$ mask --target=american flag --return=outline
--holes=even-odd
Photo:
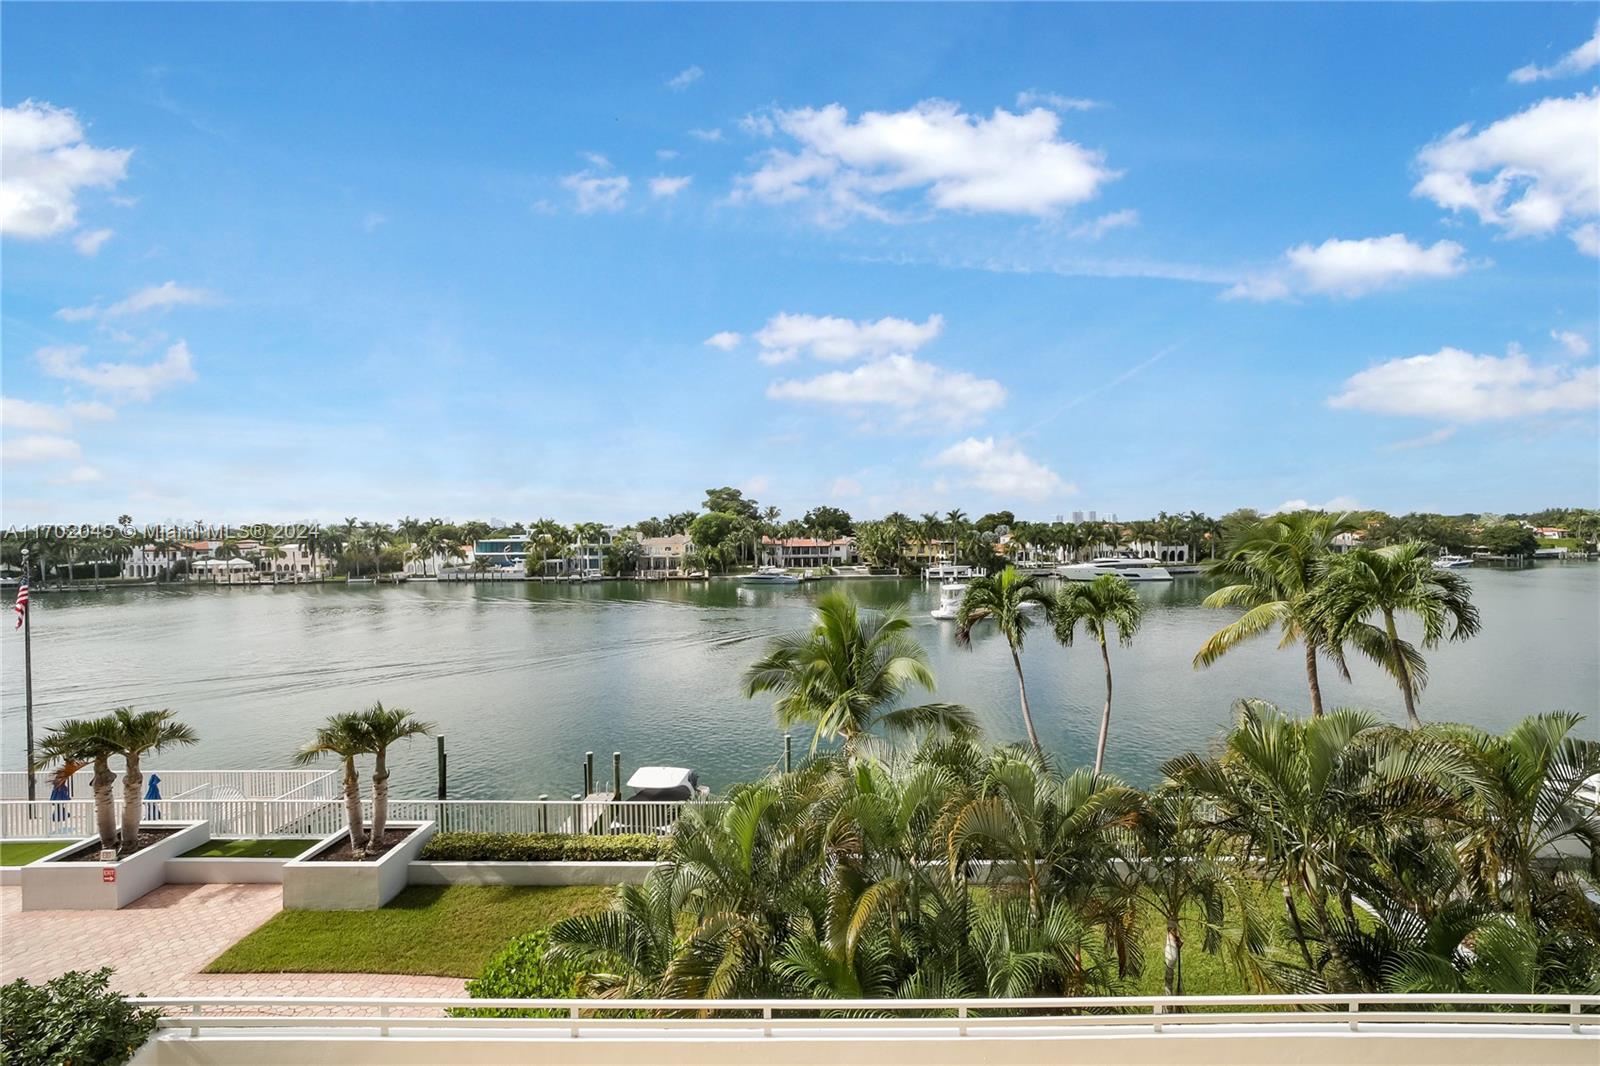
[[[16,615],[16,628],[22,628],[27,614],[29,598],[28,587],[25,577],[19,586],[16,596],[14,607],[14,611]]]

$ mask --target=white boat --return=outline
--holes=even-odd
[[[797,576],[789,573],[780,568],[771,566],[762,566],[752,573],[744,575],[741,579],[744,583],[755,584],[798,584],[801,579]]]
[[[1129,558],[1117,556],[1102,556],[1085,563],[1067,565],[1057,568],[1056,574],[1064,579],[1079,581],[1091,581],[1105,574],[1110,574],[1133,582],[1173,581],[1173,575],[1156,560],[1145,558]]]
[[[950,563],[943,563],[925,567],[922,572],[923,580],[969,580],[976,577],[985,576],[982,571],[969,565]]]
[[[930,613],[931,617],[938,620],[953,620],[957,618],[961,604],[966,592],[967,586],[960,582],[940,584],[940,602]]]
[[[631,801],[674,801],[701,798],[709,795],[709,788],[699,784],[697,774],[693,769],[678,767],[645,766],[638,769],[627,781],[627,787],[638,791],[627,798]]]
[[[1473,564],[1473,560],[1469,557],[1442,553],[1432,562],[1435,569],[1455,569],[1470,568]]]

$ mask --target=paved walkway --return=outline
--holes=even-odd
[[[69,970],[90,970],[105,966],[114,967],[113,986],[124,993],[152,995],[316,995],[431,997],[464,995],[464,982],[456,978],[397,975],[341,974],[204,974],[200,972],[217,955],[279,911],[282,902],[280,885],[166,885],[119,911],[21,911],[21,889],[14,886],[0,887],[0,984],[23,976],[37,983]]]

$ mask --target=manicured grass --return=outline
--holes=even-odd
[[[18,866],[25,865],[65,847],[72,842],[69,838],[56,841],[14,841],[0,842],[0,866]]]
[[[291,858],[307,850],[315,841],[308,839],[288,839],[258,838],[248,839],[214,840],[181,856],[185,858]]]
[[[374,911],[283,911],[228,949],[206,968],[211,973],[383,973],[473,977],[512,936],[545,928],[566,916],[603,910],[610,902],[613,890],[603,886],[540,887],[458,886],[410,886],[385,908]]]
[[[1256,992],[1231,965],[1223,949],[1212,955],[1203,950],[1204,932],[1200,922],[1187,920],[1180,923],[1184,941],[1182,950],[1183,990],[1185,995],[1215,995],[1246,994]],[[1143,968],[1138,977],[1129,981],[1123,992],[1130,995],[1163,995],[1165,938],[1165,921],[1152,912],[1147,912],[1141,942],[1144,952]]]

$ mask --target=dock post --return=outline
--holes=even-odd
[[[792,734],[785,733],[783,738],[784,750],[784,766],[785,772],[792,772]]]
[[[622,756],[620,752],[613,752],[612,760],[613,780],[613,800],[621,800],[621,766]]]
[[[594,791],[594,754],[591,750],[585,753],[583,791],[585,796],[591,795]]]
[[[540,805],[538,812],[538,831],[542,833],[548,832],[548,794],[540,794],[538,798]]]
[[[445,738],[443,734],[436,736],[437,797],[440,801],[446,799],[447,793],[447,759],[445,749]]]

